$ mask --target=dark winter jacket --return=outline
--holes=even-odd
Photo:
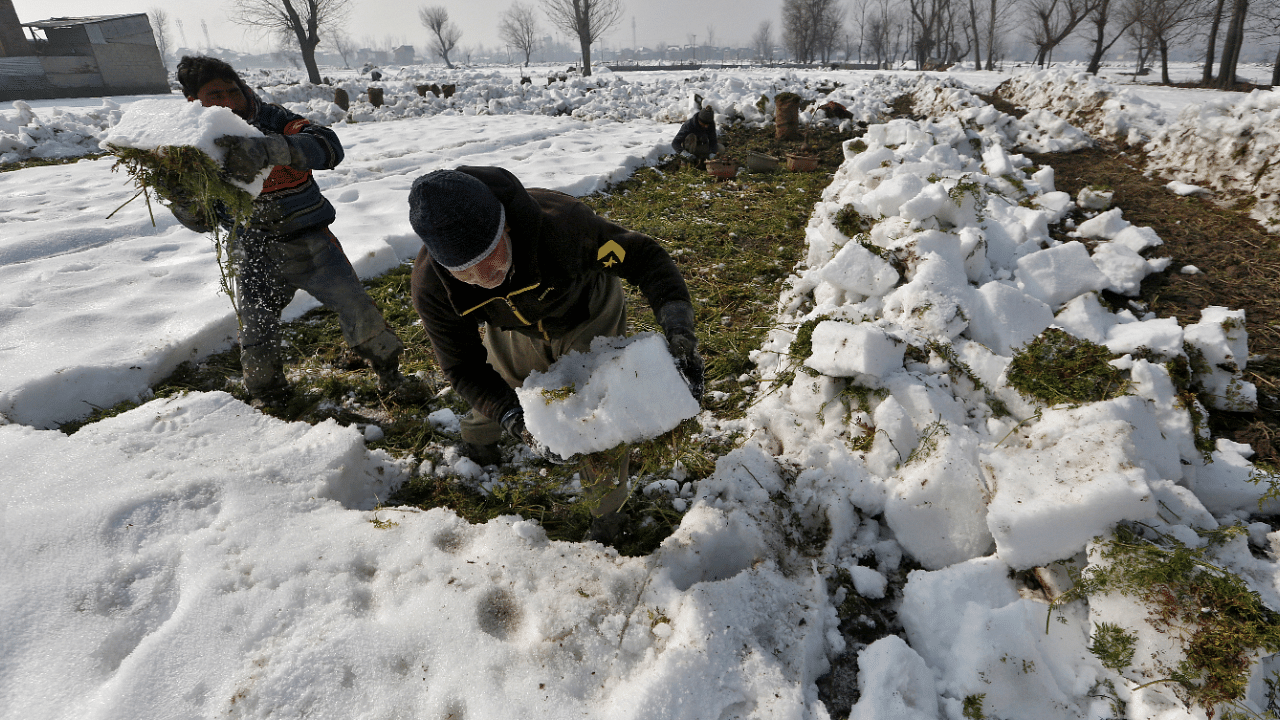
[[[684,151],[684,141],[688,135],[693,134],[699,139],[699,143],[714,148],[717,142],[717,135],[716,126],[714,122],[705,127],[698,122],[698,115],[694,114],[682,124],[672,144],[677,153]]]
[[[336,135],[331,129],[313,124],[301,116],[278,105],[263,103],[248,87],[240,83],[250,108],[248,122],[263,133],[285,135],[291,146],[301,151],[306,160],[305,167],[275,166],[264,182],[262,192],[255,201],[249,228],[240,234],[240,240],[273,239],[289,237],[309,228],[330,225],[336,218],[335,209],[321,193],[312,176],[312,170],[332,169],[344,158],[344,151]],[[185,226],[198,232],[209,230],[198,219],[179,204],[174,204],[174,214]],[[230,217],[223,217],[221,223],[225,228],[230,226]]]
[[[497,167],[460,167],[456,169],[482,180],[504,205],[512,243],[512,272],[500,287],[490,290],[459,281],[432,259],[425,247],[417,254],[412,277],[412,300],[431,342],[440,367],[456,391],[479,412],[494,420],[519,404],[515,393],[489,364],[478,328],[484,323],[545,339],[559,338],[588,319],[590,291],[606,274],[620,276],[641,290],[659,318],[662,306],[673,301],[691,302],[688,289],[673,260],[652,237],[623,228],[599,216],[577,199],[556,191],[524,187],[512,173]]]

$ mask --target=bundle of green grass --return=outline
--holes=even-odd
[[[226,108],[204,107],[201,103],[166,100],[142,100],[133,104],[101,142],[101,147],[117,157],[115,169],[123,168],[141,195],[150,203],[151,195],[171,204],[182,204],[211,228],[223,273],[223,288],[231,296],[230,275],[225,258],[230,257],[235,239],[234,228],[246,224],[253,210],[253,201],[261,191],[266,172],[247,184],[224,175],[221,169],[225,151],[214,142],[221,136],[262,136],[261,132]],[[232,231],[226,234],[220,226],[219,217],[232,219]]]
[[[101,146],[117,157],[117,167],[123,167],[142,194],[153,193],[161,199],[194,207],[207,214],[208,224],[215,227],[218,208],[240,222],[248,218],[254,198],[260,193],[265,173],[247,184],[234,180],[220,172],[225,150],[214,143],[217,138],[225,135],[258,136],[263,134],[228,109],[166,99],[135,102],[102,141]]]

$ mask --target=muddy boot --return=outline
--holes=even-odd
[[[606,545],[613,545],[620,537],[630,518],[628,515],[619,511],[615,511],[594,518],[591,525],[584,538],[585,542],[596,542]]]
[[[290,388],[283,371],[283,364],[276,349],[267,344],[262,344],[241,349],[241,360],[244,386],[251,398],[253,406],[260,409],[267,406],[280,407],[286,404],[291,394]]]
[[[399,371],[398,357],[394,357],[387,361],[373,364],[373,368],[377,376],[377,386],[379,391],[384,394],[392,394],[402,389],[409,380]]]
[[[459,452],[482,467],[502,464],[503,457],[497,443],[482,445],[464,441],[459,447]]]

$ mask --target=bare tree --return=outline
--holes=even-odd
[[[170,37],[168,29],[168,12],[162,7],[153,7],[147,12],[155,41],[163,64],[167,64],[169,53]]]
[[[421,24],[431,32],[433,37],[429,44],[429,51],[442,58],[447,68],[454,68],[449,58],[449,54],[456,46],[461,37],[461,31],[456,24],[450,21],[447,9],[442,6],[420,6],[419,13]]]
[[[1135,21],[1145,26],[1146,34],[1154,44],[1154,49],[1160,51],[1162,82],[1167,85],[1172,83],[1168,68],[1170,47],[1184,41],[1195,29],[1193,22],[1203,17],[1203,11],[1200,0],[1142,0],[1143,11]]]
[[[897,5],[891,0],[876,0],[877,6],[872,11],[866,32],[868,53],[874,58],[877,66],[881,68],[888,68],[897,52],[897,43],[903,28],[902,20],[897,11]]]
[[[1092,41],[1092,49],[1087,72],[1095,75],[1099,72],[1101,61],[1104,55],[1127,31],[1133,23],[1138,22],[1145,0],[1099,0],[1097,5],[1082,24],[1085,29],[1082,33]],[[1109,24],[1115,33],[1108,39],[1107,31]]]
[[[349,61],[354,54],[355,50],[355,45],[350,36],[345,33],[334,30],[329,33],[329,40],[331,45],[341,58],[344,64],[344,68],[350,68]]]
[[[1239,57],[1245,34],[1245,25],[1248,14],[1249,0],[1233,0],[1231,20],[1224,41],[1222,58],[1219,68],[1219,73],[1215,83],[1218,88],[1229,89],[1235,85]]]
[[[1029,0],[1026,5],[1027,18],[1029,26],[1029,40],[1037,47],[1036,64],[1044,67],[1051,59],[1052,51],[1077,29],[1076,28],[1093,12],[1102,0]]]
[[[966,17],[966,31],[972,32],[971,39],[975,70],[981,70],[982,64],[982,55],[981,50],[983,18],[984,8],[975,0],[967,0]]]
[[[529,65],[532,52],[537,48],[539,31],[537,20],[532,8],[515,1],[503,15],[499,27],[500,36],[508,45],[521,51],[525,57],[525,67]]]
[[[1147,25],[1140,23],[1133,23],[1126,33],[1129,38],[1133,49],[1135,63],[1134,68],[1134,75],[1135,79],[1146,67],[1155,44],[1153,39],[1149,36]]]
[[[783,0],[782,12],[783,41],[798,62],[807,63],[818,59],[827,60],[842,31],[843,22],[842,9],[836,0]]]
[[[543,9],[552,24],[578,39],[582,58],[583,76],[590,76],[591,72],[590,47],[622,19],[625,10],[622,0],[542,0]]]
[[[235,0],[237,14],[232,18],[233,22],[266,33],[277,33],[286,34],[296,43],[311,83],[319,85],[322,81],[315,58],[315,50],[320,43],[323,32],[341,23],[350,9],[350,0]]]
[[[1202,78],[1202,84],[1209,85],[1213,77],[1213,71],[1218,32],[1219,32],[1226,0],[1215,0],[1214,9],[1210,15],[1210,26],[1207,38],[1207,45],[1206,58],[1203,69]]]
[[[773,60],[773,53],[774,41],[772,31],[772,22],[768,20],[764,20],[759,24],[755,33],[752,37],[751,43],[758,60],[763,63],[771,63]]]
[[[1267,37],[1273,38],[1280,34],[1280,1],[1274,0],[1264,0],[1256,9],[1256,15],[1261,32]],[[1273,65],[1273,71],[1271,82],[1272,87],[1280,86],[1280,46],[1277,50],[1277,60]]]
[[[966,10],[958,4],[945,0],[909,0],[908,7],[911,15],[912,47],[919,68],[924,69],[934,65],[945,66],[959,61],[968,53],[977,36],[970,34],[965,15]],[[971,14],[976,14],[976,7]]]

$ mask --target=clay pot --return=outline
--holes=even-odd
[[[734,177],[737,171],[737,167],[736,163],[730,160],[710,159],[706,161],[706,168],[709,174],[717,178],[726,179]]]
[[[793,172],[811,172],[816,170],[820,159],[816,156],[799,155],[794,153],[787,153],[787,160],[788,169]]]

